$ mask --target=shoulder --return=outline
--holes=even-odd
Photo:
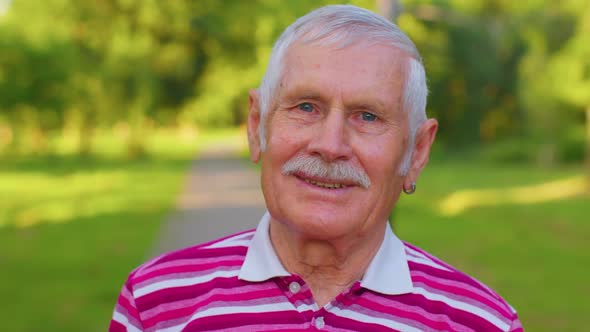
[[[135,297],[140,297],[160,290],[204,283],[218,277],[230,277],[237,276],[246,254],[251,239],[254,234],[254,230],[249,230],[206,243],[185,248],[162,254],[142,264],[131,272],[127,281],[131,287]]]
[[[490,324],[502,330],[509,330],[518,319],[515,309],[497,293],[489,287],[476,279],[462,272],[422,249],[408,243],[404,242],[406,256],[414,288],[413,293],[431,302],[433,301],[448,308],[447,310],[468,313],[479,320],[484,324]]]

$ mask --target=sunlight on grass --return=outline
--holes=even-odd
[[[533,185],[513,187],[498,189],[464,190],[453,192],[440,202],[439,207],[439,211],[442,215],[449,216],[455,216],[471,208],[478,207],[512,204],[530,204],[561,200],[585,194],[587,191],[587,182],[585,176],[575,176],[570,178]]]
[[[139,210],[145,212],[165,207],[160,202],[171,193],[161,188],[164,184],[173,183],[175,188],[178,184],[176,171],[164,165],[156,165],[167,160],[180,160],[191,161],[198,151],[214,149],[232,149],[239,151],[245,147],[245,132],[239,129],[209,130],[199,131],[190,127],[175,131],[169,130],[154,131],[146,139],[145,146],[150,159],[133,161],[125,161],[125,150],[121,140],[123,134],[115,132],[98,132],[94,142],[96,161],[75,161],[67,147],[73,144],[62,136],[57,136],[54,143],[60,156],[48,159],[31,169],[25,164],[7,169],[0,169],[0,194],[3,198],[0,202],[0,227],[11,225],[18,227],[29,227],[42,223],[54,224],[68,222],[82,218],[87,218],[124,211]],[[72,159],[69,165],[63,166],[63,160]]]
[[[177,181],[175,176],[156,170],[152,170],[148,168],[143,170],[137,168],[135,172],[127,172],[123,170],[103,171],[89,171],[68,175],[57,175],[36,173],[30,174],[14,172],[4,172],[0,174],[0,179],[3,183],[0,190],[4,197],[11,197],[0,201],[0,226],[13,225],[17,227],[28,227],[41,223],[60,223],[114,213],[121,211],[140,210],[146,211],[164,207],[160,202],[165,195],[160,194],[161,188],[156,189],[151,185]],[[145,181],[149,176],[154,182]]]

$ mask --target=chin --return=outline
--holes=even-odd
[[[293,215],[289,222],[289,226],[294,228],[294,230],[308,238],[318,239],[319,240],[325,240],[343,237],[355,231],[352,229],[350,220],[346,220],[337,214],[328,212],[323,214],[319,211]]]

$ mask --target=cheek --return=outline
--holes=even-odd
[[[389,144],[385,144],[381,145],[377,144],[372,144],[363,150],[361,160],[372,182],[387,184],[394,182],[397,177],[397,170],[403,158],[403,151],[402,147]]]
[[[274,133],[268,135],[267,149],[263,155],[263,168],[270,179],[270,177],[278,178],[282,177],[282,168],[285,163],[296,155],[299,150],[299,146],[296,139],[291,135],[287,135],[288,131],[275,130]]]
[[[280,156],[280,158],[284,158],[295,153],[303,148],[308,140],[309,134],[308,135],[309,128],[303,128],[289,124],[277,123],[272,131],[268,136],[268,145],[272,147],[274,156]]]

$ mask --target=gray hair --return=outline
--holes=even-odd
[[[298,19],[285,30],[273,46],[268,66],[259,88],[260,114],[259,134],[261,150],[265,151],[266,145],[265,129],[267,117],[271,103],[283,73],[283,64],[286,52],[290,46],[297,42],[308,44],[312,43],[323,46],[335,46],[343,48],[357,42],[385,45],[390,45],[408,55],[408,63],[406,71],[406,79],[402,101],[402,108],[408,112],[409,130],[409,145],[399,169],[399,175],[405,175],[410,169],[416,131],[426,119],[426,101],[428,93],[425,72],[420,55],[414,44],[404,32],[399,29],[396,25],[371,11],[350,5],[331,5],[317,9]]]

